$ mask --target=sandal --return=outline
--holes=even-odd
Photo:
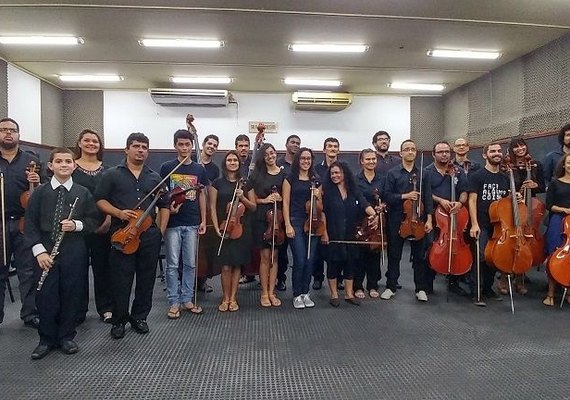
[[[545,296],[547,297],[543,300],[543,304],[550,307],[554,306],[554,296]]]
[[[196,305],[191,302],[188,302],[183,304],[183,310],[188,311],[194,314],[201,314],[203,311],[201,307]]]
[[[269,298],[270,302],[272,306],[277,307],[281,305],[282,304],[280,299],[279,299],[274,295],[270,295]]]
[[[269,296],[261,296],[260,301],[261,306],[264,307],[271,307],[272,304],[269,299]]]
[[[365,298],[365,294],[363,290],[359,289],[354,293],[354,295],[355,297],[359,299],[363,299]]]
[[[230,312],[234,312],[238,310],[239,310],[239,306],[237,302],[235,301],[230,301],[229,304],[229,310]]]
[[[224,312],[228,311],[229,306],[229,302],[225,301],[222,301],[218,308],[218,309],[220,312]]]
[[[379,293],[376,289],[373,289],[369,290],[369,296],[372,298],[377,298],[381,295]]]
[[[178,306],[171,306],[168,311],[167,316],[170,319],[176,319],[180,318],[180,307]]]

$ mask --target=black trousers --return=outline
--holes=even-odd
[[[102,316],[106,312],[112,311],[112,301],[110,269],[109,259],[110,251],[110,234],[90,234],[85,237],[85,241],[93,273],[95,302],[98,314]],[[84,319],[88,311],[89,297],[89,274],[85,273],[85,278],[82,284],[82,293],[80,299],[80,304],[77,317],[79,319]]]
[[[40,338],[40,344],[53,346],[60,345],[63,340],[71,340],[76,336],[75,320],[82,292],[81,285],[86,278],[88,267],[87,251],[82,243],[83,238],[78,237],[73,246],[62,247],[55,260],[55,264],[50,270],[41,290],[36,293],[36,303],[40,320],[38,331]],[[36,263],[36,276],[39,280],[42,271]]]
[[[154,284],[161,243],[161,234],[156,226],[152,226],[141,235],[141,243],[135,254],[127,255],[112,248],[110,252],[110,258],[113,305],[113,323],[123,323],[128,322],[130,318],[135,319],[146,319],[151,310]],[[133,282],[135,282],[134,298],[131,307],[130,296]]]
[[[288,252],[287,250],[289,246],[288,239],[286,236],[284,243],[280,246],[278,254],[278,272],[277,277],[278,281],[286,282],[286,274],[288,267]]]
[[[400,263],[402,255],[403,245],[407,241],[398,235],[399,229],[399,220],[397,225],[390,225],[389,234],[388,259],[388,266],[386,276],[387,280],[386,287],[396,293],[398,281],[400,274]],[[415,292],[428,290],[427,277],[427,273],[426,250],[425,245],[426,239],[424,238],[417,241],[410,241],[412,257],[413,259],[412,266],[414,275]]]
[[[480,232],[479,239],[480,251],[479,278],[477,275],[477,250],[476,241],[473,241],[472,247],[473,257],[474,255],[473,265],[471,269],[471,291],[473,295],[477,295],[477,280],[480,279],[481,289],[482,293],[488,293],[492,288],[497,270],[495,267],[488,265],[485,261],[484,252],[487,244],[492,234],[493,233],[483,228]]]
[[[368,247],[362,246],[358,260],[356,264],[356,268],[354,278],[354,290],[364,290],[363,286],[364,278],[366,278],[366,288],[369,292],[372,289],[378,290],[378,282],[381,276],[380,263],[380,252],[371,252]]]
[[[8,261],[14,256],[12,264],[16,270],[19,282],[19,289],[22,306],[20,312],[20,318],[24,321],[29,321],[38,315],[35,302],[37,278],[34,272],[37,264],[30,247],[25,243],[24,236],[19,230],[18,220],[14,219],[6,219],[6,229],[7,235],[6,240]],[[6,287],[6,282],[8,278],[8,262],[5,262],[0,269],[0,322],[2,322],[4,317],[4,307]]]

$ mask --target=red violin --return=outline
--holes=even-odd
[[[245,205],[234,195],[237,191],[242,189],[244,182],[243,178],[237,182],[232,201],[228,202],[226,207],[227,217],[220,225],[220,229],[224,234],[224,238],[237,239],[241,237],[243,233],[243,226],[241,222],[241,218],[245,212]]]
[[[420,219],[420,217],[423,213],[423,204],[420,197],[416,200],[407,199],[403,203],[403,212],[405,216],[404,220],[401,223],[399,233],[402,238],[411,238],[414,240],[421,240],[425,235],[425,224]],[[413,185],[413,191],[417,192],[417,178],[416,174],[412,174],[411,181]]]
[[[272,250],[276,246],[283,244],[285,237],[285,233],[283,228],[284,220],[283,214],[281,210],[277,208],[277,202],[274,202],[273,207],[266,212],[266,216],[267,228],[263,235],[263,240],[268,243],[272,245]],[[277,187],[273,185],[272,189],[272,193],[277,193]]]

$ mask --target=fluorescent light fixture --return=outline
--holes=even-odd
[[[0,36],[0,43],[3,44],[26,45],[76,45],[83,44],[84,42],[83,38],[68,36]]]
[[[288,46],[289,50],[296,52],[319,52],[342,53],[362,53],[368,50],[369,46],[364,44],[319,44],[310,43],[306,44],[291,44]]]
[[[64,82],[118,82],[124,79],[122,76],[116,75],[59,75],[59,79]]]
[[[139,39],[139,45],[147,47],[161,47],[188,48],[218,48],[224,46],[224,42],[219,40],[203,40],[181,39]]]
[[[229,84],[232,82],[232,78],[228,77],[186,77],[174,76],[170,77],[170,81],[174,83],[179,83],[200,84]]]
[[[496,59],[500,57],[502,53],[495,51],[482,51],[460,50],[449,50],[437,49],[428,50],[427,55],[434,57],[456,58],[479,59]]]
[[[441,91],[445,89],[445,86],[441,84],[426,84],[412,83],[394,82],[387,85],[387,86],[393,89],[411,90],[434,91]]]
[[[342,82],[338,80],[331,80],[309,79],[284,78],[283,83],[287,85],[300,86],[308,86],[329,87],[337,87],[341,86]]]

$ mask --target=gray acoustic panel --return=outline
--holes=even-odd
[[[41,122],[42,144],[57,146],[62,146],[64,141],[63,118],[63,91],[60,89],[48,83],[41,81]]]
[[[461,137],[467,137],[468,131],[468,114],[469,109],[468,102],[468,92],[465,86],[457,89],[444,97],[444,136],[445,140],[451,142]]]
[[[103,91],[99,90],[65,90],[63,94],[63,125],[64,131],[63,144],[66,146],[75,146],[78,135],[83,129],[91,129],[97,131],[104,138],[103,132],[104,120],[104,106]]]
[[[491,125],[491,80],[489,75],[487,75],[471,83],[468,88],[468,104],[469,108],[468,123],[469,132],[478,131]]]
[[[8,110],[8,95],[7,68],[7,64],[5,60],[0,60],[0,118],[7,116]]]
[[[418,97],[412,96],[410,101],[411,127],[411,137],[416,143],[419,150],[431,150],[434,144],[438,141],[443,140],[444,132],[443,101],[442,97]]]

